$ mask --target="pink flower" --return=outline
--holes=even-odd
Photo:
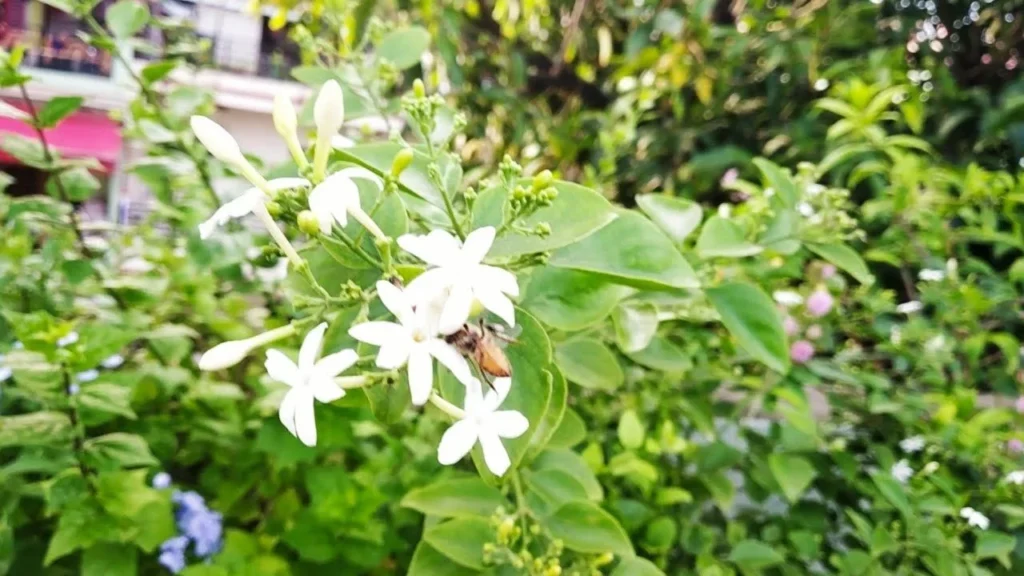
[[[1024,414],[1024,396],[1022,396],[1017,399],[1015,403],[1015,407],[1018,413]]]
[[[731,168],[724,173],[720,180],[720,185],[725,188],[735,182],[738,178],[739,173],[736,168]]]
[[[1007,450],[1013,453],[1019,453],[1024,451],[1024,443],[1019,439],[1013,438],[1015,439],[1010,439],[1007,443]]]
[[[791,316],[787,315],[783,321],[783,327],[786,334],[791,336],[796,334],[800,331],[800,326],[798,322]]]
[[[834,301],[832,297],[827,291],[819,289],[809,296],[806,303],[806,308],[809,314],[814,317],[820,317],[826,315],[832,308]]]
[[[790,350],[790,356],[793,361],[797,363],[805,363],[811,359],[814,355],[814,349],[812,344],[805,340],[800,340],[792,343]]]
[[[806,332],[807,337],[813,340],[817,339],[821,337],[823,332],[821,326],[816,324],[809,327]]]
[[[827,280],[831,278],[836,274],[837,270],[835,266],[831,264],[827,263],[822,266],[821,271],[821,275],[822,279]]]

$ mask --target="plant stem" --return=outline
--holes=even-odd
[[[432,391],[429,402],[442,411],[455,419],[459,420],[464,419],[466,415],[464,411],[442,398],[436,391]]]
[[[339,242],[354,252],[362,259],[372,266],[384,272],[384,267],[382,263],[371,256],[364,250],[353,242],[353,240],[342,230],[338,236],[330,235],[322,235],[321,238],[323,241],[333,243],[337,245]]]

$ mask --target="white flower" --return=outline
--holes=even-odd
[[[397,242],[403,249],[433,266],[411,282],[407,291],[414,293],[416,301],[438,300],[442,308],[439,324],[441,334],[450,334],[461,328],[469,317],[475,300],[501,318],[511,326],[515,326],[514,307],[509,297],[518,297],[519,287],[515,276],[506,270],[481,263],[492,245],[495,235],[495,228],[488,226],[475,230],[468,235],[463,245],[446,231],[436,230],[425,236],[407,235],[398,238]]]
[[[268,343],[294,334],[295,328],[291,324],[245,339],[220,343],[204,353],[198,361],[198,367],[204,371],[215,371],[227,368],[240,362],[249,352],[258,347]]]
[[[137,257],[128,258],[121,264],[120,269],[123,272],[131,274],[140,274],[148,272],[154,268],[153,264],[148,261],[144,258],[140,256],[135,256]]]
[[[308,446],[315,446],[317,441],[314,412],[314,400],[330,403],[344,396],[345,392],[333,379],[359,359],[357,353],[349,348],[319,359],[327,323],[321,323],[306,335],[300,349],[297,365],[280,351],[273,349],[267,350],[265,365],[270,378],[290,386],[279,407],[279,419],[291,434]]]
[[[890,471],[892,477],[901,483],[905,484],[914,473],[907,460],[902,459],[893,465]]]
[[[65,347],[75,343],[79,340],[79,333],[72,331],[63,337],[57,340],[56,345],[59,347]]]
[[[913,300],[898,305],[895,310],[900,313],[906,314],[910,314],[915,313],[923,309],[923,304],[919,301]]]
[[[891,327],[890,336],[890,340],[893,345],[899,345],[902,340],[902,332],[899,326],[895,325]]]
[[[981,513],[970,507],[965,507],[960,510],[960,516],[967,520],[968,525],[984,530],[988,529],[990,523],[988,518]]]
[[[1024,470],[1019,470],[1011,472],[1007,475],[1005,479],[1008,483],[1016,485],[1024,485]]]
[[[906,453],[915,453],[920,451],[925,447],[926,443],[924,437],[919,435],[915,435],[901,440],[899,444],[900,448]]]
[[[376,286],[381,301],[399,322],[372,321],[353,326],[348,333],[357,340],[380,347],[376,360],[377,367],[393,370],[406,364],[412,401],[417,406],[423,405],[429,399],[433,386],[433,358],[448,368],[458,380],[466,384],[473,380],[467,361],[454,347],[438,336],[436,309],[427,304],[414,305],[408,291],[404,292],[388,282],[379,281]]]
[[[809,217],[815,214],[813,207],[807,202],[801,202],[797,205],[797,209],[800,214],[805,217]]]
[[[124,359],[120,354],[115,354],[101,361],[101,366],[106,369],[114,369],[120,367],[124,363]]]
[[[939,469],[940,465],[935,461],[929,461],[922,470],[923,474],[927,475],[931,474],[935,472]]]
[[[792,291],[786,291],[781,290],[773,292],[773,299],[779,304],[785,307],[790,307],[802,304],[804,299],[799,293]]]
[[[279,92],[274,96],[272,115],[273,122],[276,130],[283,138],[288,139],[297,132],[297,114],[291,99],[288,95],[283,92]]]
[[[937,282],[942,281],[945,277],[945,273],[943,270],[935,269],[924,269],[920,271],[918,276],[920,280],[930,282]]]
[[[336,80],[330,80],[323,85],[314,103],[314,119],[318,132],[325,132],[331,137],[340,130],[344,122],[344,101],[342,89]]]
[[[341,170],[331,175],[313,189],[309,196],[309,209],[317,216],[322,234],[329,234],[335,221],[342,227],[347,226],[347,218],[349,213],[361,220],[362,212],[360,202],[359,191],[354,179],[359,178],[377,185],[379,189],[383,191],[383,181],[376,175],[364,168],[358,167],[349,167]]]
[[[199,225],[200,238],[205,240],[211,236],[217,227],[222,226],[232,219],[240,218],[253,212],[256,208],[267,200],[266,194],[258,188],[249,189],[239,196],[218,208],[211,217]],[[310,185],[307,179],[291,177],[293,178],[277,178],[268,182],[269,189],[274,192]]]
[[[262,267],[254,267],[254,271],[255,277],[265,284],[273,284],[282,281],[287,278],[288,272],[288,261],[284,258],[280,258],[274,265],[268,268]]]
[[[467,385],[464,407],[465,413],[464,417],[453,424],[443,435],[438,448],[438,461],[444,465],[450,465],[460,460],[479,442],[481,446],[485,463],[491,472],[499,476],[503,475],[511,464],[509,456],[501,440],[503,438],[511,439],[519,437],[529,429],[529,423],[523,414],[514,410],[497,410],[507,396],[511,386],[511,378],[497,378],[493,383],[494,390],[490,390],[482,396],[482,384],[475,379]]]
[[[946,341],[944,335],[939,334],[935,336],[927,341],[924,346],[925,350],[931,353],[935,353],[940,351],[944,348]]]
[[[12,377],[13,373],[12,369],[6,366],[2,366],[0,369],[0,382],[4,382]]]
[[[99,375],[99,371],[95,369],[91,369],[78,373],[75,377],[76,381],[81,383],[85,383],[93,381],[97,379]]]
[[[213,156],[225,163],[238,166],[247,163],[236,141],[227,130],[206,116],[192,116],[190,120],[191,127],[197,138]]]

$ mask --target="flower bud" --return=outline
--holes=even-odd
[[[297,223],[300,230],[308,235],[313,236],[319,234],[321,230],[319,220],[313,212],[309,210],[302,210],[297,217]]]
[[[810,295],[807,300],[806,307],[809,314],[814,317],[820,317],[826,315],[832,308],[834,302],[832,297],[827,291],[819,289]]]
[[[278,218],[282,214],[283,208],[278,202],[271,201],[266,203],[266,208],[268,213],[274,218]]]
[[[196,137],[213,156],[223,162],[234,165],[240,165],[245,163],[244,157],[235,139],[221,126],[209,118],[202,116],[192,116],[190,120],[191,127]]]
[[[233,366],[239,362],[250,352],[253,347],[252,341],[248,340],[230,341],[221,343],[204,353],[198,362],[200,370],[207,371],[215,371],[224,369]]]
[[[413,84],[413,91],[414,95],[418,98],[423,98],[426,96],[426,92],[424,84],[421,79],[417,78]]]
[[[532,186],[534,190],[540,190],[550,186],[553,181],[553,176],[551,170],[544,170],[533,177]]]
[[[398,178],[402,173],[412,162],[414,158],[414,153],[411,148],[404,148],[395,155],[391,168],[391,176],[394,178]]]
[[[790,350],[790,356],[792,360],[797,363],[805,363],[813,357],[815,352],[812,344],[805,340],[800,340],[792,343]]]
[[[551,233],[551,229],[550,225],[546,222],[539,222],[535,227],[535,233],[542,238],[548,237]]]
[[[594,561],[594,566],[598,567],[606,565],[610,563],[614,560],[614,555],[610,552],[605,552]]]
[[[314,117],[318,132],[333,136],[339,131],[344,122],[344,100],[342,90],[337,81],[331,80],[323,85],[314,104]]]
[[[791,316],[786,316],[783,321],[784,332],[788,335],[792,336],[797,334],[800,330],[800,326],[796,319]]]
[[[823,333],[823,331],[820,325],[815,324],[809,327],[806,332],[807,337],[813,340],[817,339],[821,337]]]
[[[275,129],[286,141],[296,133],[298,124],[296,111],[290,98],[285,93],[278,93],[274,98],[272,115]]]

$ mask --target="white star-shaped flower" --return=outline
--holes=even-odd
[[[308,446],[315,446],[317,441],[314,413],[314,400],[326,403],[332,402],[344,396],[345,392],[333,379],[359,359],[354,350],[348,349],[319,358],[327,323],[321,323],[307,334],[300,348],[297,364],[280,351],[273,349],[267,350],[265,366],[271,378],[290,387],[279,406],[279,419],[291,434]]]
[[[913,468],[911,467],[906,459],[901,459],[892,466],[890,470],[892,477],[902,484],[906,484],[909,479],[913,476],[914,472]]]
[[[475,301],[501,318],[511,326],[515,326],[514,307],[509,297],[516,297],[520,294],[516,277],[510,271],[481,263],[493,244],[496,232],[493,227],[487,226],[475,230],[468,235],[463,244],[446,231],[436,230],[424,236],[414,235],[403,235],[396,240],[404,250],[433,266],[411,282],[407,289],[417,301],[440,299],[442,310],[439,322],[441,334],[450,334],[460,329],[468,319]]]
[[[970,507],[965,507],[960,510],[960,516],[966,520],[969,526],[973,526],[982,530],[987,530],[989,526],[990,522],[988,518],[985,515]]]
[[[316,216],[319,222],[321,233],[329,234],[335,220],[342,227],[346,227],[349,213],[361,210],[359,191],[354,179],[359,178],[376,184],[383,191],[383,181],[376,175],[365,168],[357,167],[348,167],[332,174],[314,188],[309,196],[309,208]]]
[[[457,379],[465,384],[473,380],[467,361],[453,346],[440,337],[437,327],[436,310],[428,304],[415,305],[407,291],[403,291],[388,282],[380,281],[376,285],[381,301],[399,322],[374,321],[362,323],[351,328],[348,333],[357,340],[380,347],[376,360],[377,367],[392,370],[406,365],[413,404],[420,406],[426,403],[433,388],[433,358],[449,369]]]
[[[476,379],[466,386],[466,393],[464,406],[465,416],[450,426],[443,435],[438,448],[438,461],[443,465],[451,465],[463,458],[479,441],[483,454],[484,460],[489,470],[497,476],[503,475],[508,469],[511,463],[508,453],[502,442],[502,438],[511,439],[517,438],[528,430],[529,422],[522,413],[514,410],[497,410],[507,396],[511,386],[511,378],[498,378],[493,383],[493,389],[482,395],[482,384]]]
[[[904,439],[899,442],[900,448],[906,453],[915,453],[920,451],[926,446],[926,442],[923,436],[919,435],[915,435]]]
[[[259,188],[253,187],[234,199],[224,204],[216,210],[211,217],[199,225],[200,238],[205,240],[210,237],[217,228],[226,224],[229,220],[243,217],[251,213],[261,204],[267,201],[267,195]],[[268,183],[269,189],[274,192],[310,185],[309,180],[292,177],[272,179]]]
[[[1018,485],[1024,485],[1024,470],[1019,470],[1008,473],[1005,479],[1007,483]]]

